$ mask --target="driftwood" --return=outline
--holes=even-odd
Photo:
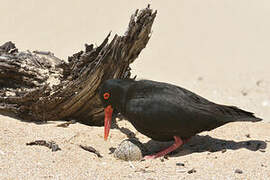
[[[98,89],[102,82],[111,78],[130,78],[130,69],[129,65],[134,61],[145,46],[150,38],[152,25],[156,15],[156,11],[154,12],[148,7],[140,11],[137,10],[131,17],[127,30],[124,36],[115,35],[109,43],[110,33],[97,48],[93,44],[85,45],[85,51],[81,51],[68,58],[68,63],[56,57],[53,53],[43,51],[23,52],[19,51],[12,42],[8,42],[0,47],[0,114],[7,115],[27,121],[44,122],[58,120],[69,120],[74,119],[77,121],[89,124],[96,125],[102,124],[104,115],[102,106],[98,96]]]

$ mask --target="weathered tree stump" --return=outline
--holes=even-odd
[[[34,51],[20,52],[11,41],[0,46],[0,114],[12,116],[26,121],[45,122],[43,121],[65,120],[74,119],[81,122],[94,125],[102,124],[104,115],[102,106],[98,96],[98,89],[102,82],[111,78],[130,78],[130,69],[129,65],[134,61],[145,46],[150,38],[152,24],[156,16],[156,11],[154,12],[148,7],[140,11],[137,10],[131,17],[128,28],[124,36],[115,35],[109,43],[110,33],[98,47],[94,47],[94,45],[85,45],[85,51],[81,51],[68,58],[68,63],[56,57],[51,52]]]

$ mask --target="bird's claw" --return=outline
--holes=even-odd
[[[143,159],[147,160],[148,159],[155,159],[157,157],[154,155],[146,155],[146,157],[145,155]]]

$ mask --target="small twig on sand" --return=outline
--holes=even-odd
[[[92,153],[96,154],[98,156],[96,157],[102,158],[103,156],[94,148],[90,146],[87,146],[79,145],[81,148]]]
[[[51,141],[48,142],[44,140],[38,140],[28,143],[25,144],[27,145],[36,145],[45,146],[51,149],[52,149],[53,153],[55,151],[61,150],[61,148],[59,148],[59,147],[55,142]]]

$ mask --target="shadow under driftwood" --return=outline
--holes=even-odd
[[[253,140],[241,141],[237,142],[232,140],[226,140],[214,138],[207,135],[206,136],[196,135],[187,143],[175,151],[170,154],[170,156],[177,157],[179,156],[183,156],[194,153],[207,152],[216,152],[220,151],[224,153],[227,150],[236,150],[244,148],[249,150],[252,151],[256,151],[261,150],[263,153],[265,148],[266,150],[267,144],[267,143],[263,141],[259,140]],[[171,145],[172,145],[173,142],[159,142],[152,140],[151,140],[146,143],[144,143],[144,144],[149,151],[149,154],[151,154],[159,151]]]

